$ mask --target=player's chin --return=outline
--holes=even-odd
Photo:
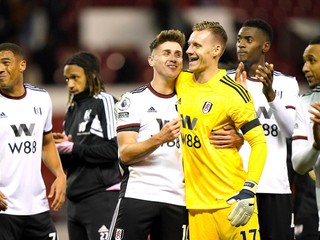
[[[240,55],[238,55],[238,62],[246,63],[245,62],[247,61],[247,57]]]
[[[196,60],[190,60],[189,63],[189,70],[191,71],[198,70],[196,69],[200,68],[200,63],[198,59]]]

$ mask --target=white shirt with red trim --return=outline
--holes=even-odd
[[[49,210],[48,200],[46,194],[46,190],[41,171],[41,163],[43,136],[46,132],[52,131],[52,104],[49,94],[44,90],[25,83],[26,94],[19,98],[12,98],[0,93],[0,151],[1,155],[0,160],[0,191],[7,197],[8,209],[0,212],[0,214],[23,215],[31,215],[40,213]]]
[[[185,206],[184,180],[181,154],[180,137],[172,141],[165,143],[141,161],[135,164],[129,165],[124,173],[122,186],[127,186],[123,189],[125,197],[151,201],[168,203],[183,206]],[[122,96],[120,102],[116,105],[117,119],[117,130],[126,131],[138,131],[138,142],[147,140],[153,135],[159,132],[165,123],[173,119],[178,117],[176,106],[177,99],[175,94],[165,95],[157,93],[148,83],[148,85],[127,93]]]
[[[299,87],[295,77],[285,75],[278,71],[274,71],[273,82],[272,86],[276,93],[276,97],[273,102],[268,102],[262,91],[263,84],[255,78],[247,78],[247,88],[253,98],[257,116],[264,130],[268,146],[268,153],[266,162],[260,179],[258,184],[257,193],[286,194],[291,193],[290,185],[288,177],[287,158],[287,151],[286,138],[291,136],[294,126],[294,121],[297,107],[299,100]],[[249,159],[250,150],[250,146],[245,142],[241,148],[240,153],[244,160],[244,166],[247,166],[246,159]],[[235,71],[228,71],[228,75],[234,79]]]

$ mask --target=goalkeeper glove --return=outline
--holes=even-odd
[[[235,206],[228,216],[228,220],[229,220],[232,226],[237,226],[235,227],[243,226],[249,221],[254,211],[254,196],[256,191],[257,185],[255,182],[248,180],[244,183],[244,185],[241,191],[227,200],[227,203],[231,205],[235,203],[236,204]]]

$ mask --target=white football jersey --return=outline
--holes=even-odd
[[[185,200],[181,151],[180,139],[178,138],[173,141],[165,143],[140,162],[132,165],[128,166],[124,173],[122,187],[121,191],[124,192],[124,196],[137,199],[168,203],[183,206],[185,206]],[[138,131],[138,142],[144,141],[160,131],[164,124],[178,117],[176,106],[177,99],[175,94],[167,95],[158,94],[149,84],[130,92],[124,94],[116,105],[117,127],[117,131]]]
[[[314,142],[313,129],[313,123],[310,118],[312,115],[307,111],[312,108],[310,105],[312,102],[316,102],[320,101],[320,86],[318,86],[303,95],[300,99],[300,104],[301,102],[300,108],[298,108],[293,136],[293,153],[296,153],[302,151],[310,146],[312,146]],[[316,185],[316,198],[318,210],[319,222],[319,231],[320,229],[320,156],[318,156],[313,167],[314,172],[316,177],[315,181]]]
[[[46,190],[41,171],[43,134],[52,130],[52,104],[49,94],[44,90],[25,83],[26,92],[24,96],[17,98],[11,98],[0,93],[0,124],[1,128],[0,135],[0,151],[1,155],[0,160],[0,191],[7,197],[8,209],[0,214],[23,215],[28,215],[37,214],[49,210],[48,201],[46,195]]]
[[[255,78],[247,78],[247,88],[253,98],[257,116],[264,130],[268,146],[268,153],[266,162],[257,189],[257,193],[262,193],[285,194],[291,193],[290,185],[288,177],[286,136],[276,119],[274,110],[270,106],[262,91],[263,84]],[[295,117],[299,96],[299,87],[295,77],[287,76],[278,71],[274,71],[273,82],[272,86],[276,93],[276,97],[273,102],[284,106],[283,111],[278,113],[277,116],[285,115],[291,119],[293,123]],[[250,146],[246,141],[241,148],[240,153],[243,158],[244,166],[247,167],[250,151]],[[228,71],[228,74],[233,80],[235,76],[235,71]],[[294,126],[292,123],[292,131]]]

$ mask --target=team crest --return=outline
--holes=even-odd
[[[119,110],[123,111],[124,110],[128,109],[130,106],[130,99],[126,97],[122,98],[118,104]]]
[[[117,228],[115,232],[115,240],[119,240],[123,239],[124,235],[124,230],[122,229]]]
[[[275,91],[276,96],[279,96],[280,100],[282,98],[283,92],[284,91],[276,90]]]
[[[213,105],[211,102],[206,101],[204,104],[203,109],[202,107],[202,111],[204,114],[208,114],[206,113],[210,112],[211,109]]]

